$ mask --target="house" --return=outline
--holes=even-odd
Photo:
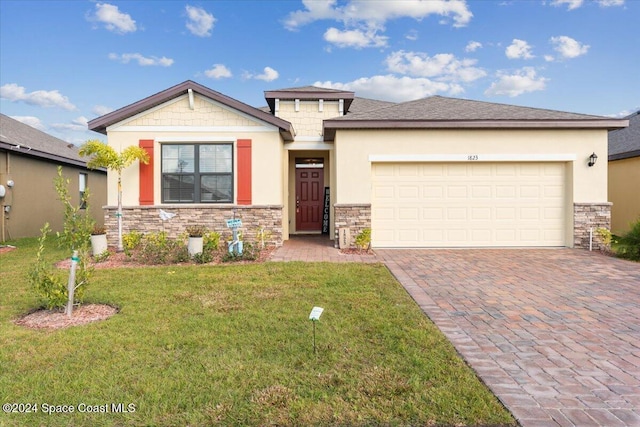
[[[606,156],[608,130],[626,127],[627,120],[434,96],[398,104],[355,97],[354,92],[308,86],[264,92],[268,107],[259,110],[194,82],[189,80],[89,122],[89,129],[108,135],[108,143],[118,150],[135,143],[148,151],[152,162],[124,170],[125,230],[163,230],[175,235],[194,222],[224,232],[226,219],[241,218],[245,239],[251,239],[261,230],[267,231],[275,245],[298,233],[326,233],[338,245],[349,245],[362,230],[370,227],[373,247],[517,247],[530,246],[589,247],[589,228],[610,226],[610,204],[607,199],[607,162],[590,162],[591,154]],[[107,226],[115,228],[115,176],[109,175],[109,205],[105,212]],[[161,221],[159,209],[176,213],[172,220]]]
[[[50,225],[53,231],[63,231],[63,206],[54,187],[54,180],[58,176],[57,167],[62,166],[63,175],[70,180],[69,189],[73,203],[79,203],[82,191],[90,190],[89,208],[92,215],[101,226],[104,221],[102,208],[107,202],[106,170],[91,170],[86,168],[86,160],[79,156],[77,147],[0,113],[0,203],[2,210],[0,222],[0,238],[2,242],[11,239],[40,236],[40,230],[47,221]]]
[[[608,182],[609,200],[613,203],[612,210],[612,219],[611,230],[616,234],[622,234],[630,229],[630,223],[640,220],[640,110],[625,118],[629,121],[629,127],[610,131],[608,142],[609,146],[608,167]]]

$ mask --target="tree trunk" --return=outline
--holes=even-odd
[[[121,174],[119,171],[118,176],[118,207],[116,215],[118,222],[118,235],[117,252],[123,252],[124,250],[123,246],[122,227],[122,189],[121,178]]]

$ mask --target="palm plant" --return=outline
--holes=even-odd
[[[122,236],[122,183],[121,179],[122,171],[137,160],[144,164],[148,164],[149,160],[148,154],[143,148],[136,146],[129,146],[119,153],[112,147],[99,140],[89,140],[80,147],[79,154],[83,156],[93,156],[87,163],[87,167],[94,169],[103,167],[117,172],[117,200],[118,204],[117,208],[118,232],[118,240],[117,251],[120,252],[124,251]]]

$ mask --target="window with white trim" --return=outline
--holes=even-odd
[[[162,144],[162,203],[233,203],[233,143],[200,143],[194,144],[183,143],[179,144]]]

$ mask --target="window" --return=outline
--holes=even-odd
[[[84,173],[79,173],[79,193],[80,209],[86,209],[86,200],[84,200],[84,198],[87,187],[88,174]]]
[[[233,203],[233,145],[228,142],[223,144],[163,144],[162,149],[162,203]]]

